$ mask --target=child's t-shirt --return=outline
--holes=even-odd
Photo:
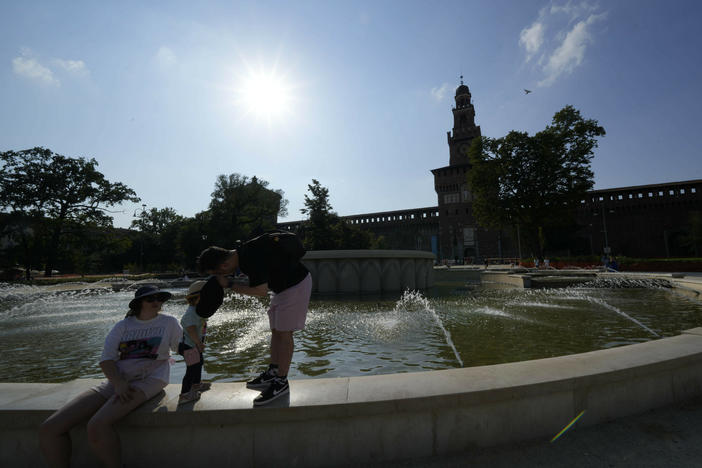
[[[117,323],[107,335],[100,362],[111,360],[115,361],[117,368],[126,380],[130,380],[150,376],[168,383],[170,369],[168,364],[169,350],[177,351],[182,333],[182,328],[175,317],[159,313],[155,318],[148,320],[141,320],[132,315]]]
[[[197,335],[201,342],[204,344],[206,335],[207,319],[199,316],[196,312],[196,306],[190,305],[187,309],[180,322],[183,329],[183,341],[187,346],[194,347],[196,346],[186,330],[188,326],[195,326],[197,333]]]

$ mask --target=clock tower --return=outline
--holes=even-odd
[[[475,110],[471,100],[471,94],[469,88],[463,82],[462,75],[460,86],[456,89],[455,100],[455,107],[452,109],[454,121],[453,126],[453,132],[447,132],[447,136],[450,153],[450,166],[453,166],[468,163],[468,150],[474,138],[481,136],[481,132],[480,127],[475,125]]]
[[[474,138],[482,136],[480,127],[475,125],[475,112],[469,88],[464,84],[463,76],[455,94],[455,106],[452,110],[454,119],[453,131],[447,132],[449,151],[449,166],[433,169],[435,190],[438,198],[439,228],[437,259],[462,262],[466,261],[471,262],[481,255],[480,232],[472,215],[472,196],[467,181],[467,173],[470,169],[468,150]]]

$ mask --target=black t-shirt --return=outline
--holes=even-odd
[[[297,257],[292,257],[284,251],[273,241],[269,235],[263,235],[245,242],[236,248],[239,258],[239,269],[249,277],[249,286],[254,287],[264,283],[268,283],[268,288],[274,292],[279,293],[297,284],[305,278],[309,272]]]

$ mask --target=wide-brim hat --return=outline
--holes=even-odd
[[[134,299],[130,301],[129,306],[130,309],[135,309],[137,306],[140,300],[147,296],[158,295],[161,302],[165,302],[172,297],[172,294],[168,292],[160,290],[157,286],[151,285],[147,285],[141,287],[136,290]]]
[[[206,283],[207,282],[203,280],[199,280],[194,282],[189,286],[187,293],[186,298],[189,298],[195,295],[199,294],[203,287]]]

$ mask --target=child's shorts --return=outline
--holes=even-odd
[[[129,381],[129,384],[132,388],[140,390],[146,395],[147,400],[157,395],[160,391],[164,389],[167,383],[155,377],[145,377],[147,378]],[[112,383],[108,380],[107,380],[92,388],[92,390],[96,392],[108,400],[115,395],[115,389]]]
[[[270,326],[271,330],[284,331],[290,331],[301,330],[304,328],[309,305],[310,298],[312,287],[312,279],[310,273],[301,282],[273,296],[271,300],[268,312]]]

